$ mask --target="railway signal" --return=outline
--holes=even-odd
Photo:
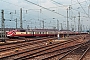
[[[6,33],[5,32],[5,25],[4,20],[5,22],[4,15],[4,10],[1,11],[2,16],[0,17],[2,17],[1,22],[1,41],[4,42],[5,42]]]

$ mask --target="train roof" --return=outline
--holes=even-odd
[[[59,31],[56,29],[33,29],[33,31]]]
[[[15,29],[18,31],[23,31],[21,32],[30,31],[40,32],[51,31],[59,31],[56,29]]]

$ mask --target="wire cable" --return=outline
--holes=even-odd
[[[67,17],[63,15],[57,12],[56,12],[44,7],[32,2],[27,0],[24,0],[30,3],[40,7],[49,11],[53,12],[66,18]]]
[[[39,9],[26,9],[25,7],[22,7],[18,5],[12,3],[2,0],[0,0],[0,1],[5,2],[9,4],[16,5],[14,6],[20,7],[25,9],[27,10],[22,10],[24,11],[28,10],[26,11],[32,10],[36,12],[35,10],[41,10]],[[20,17],[18,15],[14,14],[15,16]],[[48,16],[44,14],[41,15],[45,15],[44,18],[45,16],[48,17]],[[8,13],[4,13],[7,14],[8,16]],[[9,10],[8,12],[10,12]],[[44,19],[43,17],[42,19]],[[35,15],[34,14],[34,16],[35,16]],[[24,18],[24,17],[23,16],[23,18]],[[50,17],[49,16],[49,18],[50,18]]]
[[[66,6],[53,0],[50,0],[60,5],[64,6]],[[71,8],[71,9],[79,12],[78,10]],[[75,4],[71,4],[74,5],[79,4],[77,3]],[[79,2],[81,3],[85,2],[84,0],[83,2]],[[82,12],[80,13],[84,13],[84,14],[86,13]],[[58,7],[60,7],[59,5]],[[56,4],[55,3],[55,5],[56,5]]]
[[[60,5],[64,6],[66,6],[53,0],[50,0]],[[88,15],[84,9],[84,12],[82,12],[80,11],[82,13],[87,15],[88,17]],[[72,10],[77,11],[79,12],[78,10],[71,8]],[[78,3],[80,3],[87,2],[85,1],[81,2]],[[59,5],[58,7],[60,7]],[[55,3],[55,5],[56,5],[56,4]],[[74,4],[73,3],[73,5],[74,5]],[[72,12],[73,12],[74,11],[72,11]]]
[[[78,0],[77,1],[78,3],[81,7],[85,13],[87,15],[88,15],[82,6],[79,2]]]

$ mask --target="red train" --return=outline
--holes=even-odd
[[[31,29],[33,30],[25,29],[20,29],[16,30],[12,30],[8,32],[7,31],[7,36],[8,38],[19,37],[42,37],[53,36],[57,36],[59,32],[59,34],[62,38],[63,34],[64,36],[71,35],[77,35],[82,34],[86,34],[88,33],[83,33],[73,32],[69,30],[61,30],[59,31],[55,29]]]
[[[7,37],[11,38],[14,37],[40,37],[53,36],[57,36],[57,30],[49,29],[33,29],[31,30],[22,29],[18,30],[12,30],[8,32],[7,33]]]

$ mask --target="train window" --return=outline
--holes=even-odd
[[[20,30],[20,32],[25,32],[25,30]]]
[[[39,32],[34,32],[37,34],[39,34]]]
[[[48,35],[48,32],[47,33]]]
[[[52,32],[48,32],[48,34],[52,34]]]
[[[41,33],[42,32],[38,33],[41,34]]]
[[[31,32],[26,32],[27,34],[31,34]]]
[[[36,32],[32,32],[35,34],[36,34]]]
[[[44,34],[44,32],[41,32],[41,34]]]
[[[47,34],[47,32],[44,32],[44,34]]]
[[[34,34],[36,32],[30,31],[32,32],[28,32],[28,34]]]

